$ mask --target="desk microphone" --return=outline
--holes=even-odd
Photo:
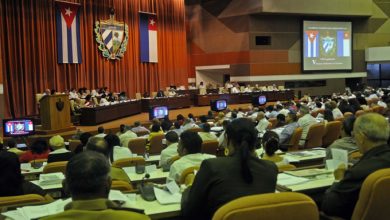
[[[141,194],[141,196],[144,200],[148,201],[152,201],[156,200],[156,198],[154,192],[154,185],[151,183],[145,183],[145,180],[150,178],[150,174],[146,173],[144,177],[143,177],[141,181],[141,185],[139,186],[139,190]]]

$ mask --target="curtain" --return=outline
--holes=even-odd
[[[0,66],[4,80],[5,110],[6,117],[17,117],[37,114],[37,104],[35,98],[35,93],[42,93],[46,88],[61,91],[67,89],[85,87],[92,89],[106,86],[112,91],[126,91],[129,97],[134,97],[136,92],[152,92],[170,85],[186,85],[188,80],[187,71],[187,58],[185,26],[185,9],[184,0],[69,0],[67,1],[80,3],[80,33],[82,52],[82,64],[57,64],[55,5],[55,0],[1,0],[0,5],[0,36],[1,48],[0,53],[2,57]],[[129,28],[129,39],[126,52],[121,60],[114,61],[108,60],[101,55],[95,40],[94,28],[96,20],[108,20],[111,6],[115,9],[116,20],[125,22]],[[158,55],[159,59],[157,64],[140,62],[139,41],[139,11],[156,13],[158,21]]]

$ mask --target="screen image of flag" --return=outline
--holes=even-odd
[[[147,62],[156,63],[158,62],[157,39],[157,18],[155,14],[151,14],[145,13],[140,12],[139,17],[140,40],[140,48],[141,62]]]
[[[306,58],[319,57],[319,36],[318,31],[305,31],[304,36],[304,57]]]
[[[81,55],[80,32],[80,20],[78,11],[79,5],[69,3],[61,2],[56,2],[56,20],[57,42],[57,47],[58,63],[81,63],[82,59]]]
[[[351,48],[351,43],[350,32],[340,31],[338,31],[337,34],[337,56],[340,57],[347,57],[351,56],[350,52]]]

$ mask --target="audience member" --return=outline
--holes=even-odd
[[[109,134],[104,137],[104,138],[108,145],[109,151],[110,151],[110,155],[109,158],[111,162],[118,161],[116,160],[127,158],[131,158],[132,156],[132,154],[129,148],[127,147],[121,147],[120,142],[120,140],[118,136],[113,134]]]
[[[201,162],[206,159],[212,158],[216,157],[214,155],[202,154],[201,151],[202,140],[199,135],[195,132],[189,131],[184,131],[180,136],[178,147],[178,153],[181,158],[177,160],[171,165],[169,177],[172,181],[173,180],[179,181],[181,175],[183,171],[187,168],[195,166],[200,166]]]
[[[74,156],[74,153],[70,151],[65,148],[65,144],[64,140],[61,136],[57,135],[56,135],[49,139],[49,143],[50,147],[54,150],[49,153],[47,162],[50,163],[52,162],[67,161],[72,157]]]
[[[38,159],[47,159],[50,152],[49,147],[45,139],[40,138],[36,140],[35,140],[27,151],[21,155],[20,155],[19,159],[21,163],[24,163],[32,161]]]
[[[342,131],[341,134],[342,138],[335,141],[327,148],[326,149],[326,155],[325,159],[332,159],[331,149],[340,149],[347,150],[349,154],[357,151],[358,147],[353,137],[352,136],[352,130],[356,119],[354,116],[350,116],[343,121]]]
[[[206,123],[203,126],[203,130],[202,132],[198,132],[198,133],[201,138],[203,142],[208,141],[217,141],[218,139],[218,137],[214,134],[210,132],[211,128],[210,124]]]
[[[126,126],[125,128],[125,132],[119,136],[120,141],[120,145],[123,147],[128,147],[128,143],[130,140],[138,137],[136,133],[133,132],[130,128]]]
[[[182,129],[180,124],[177,120],[174,124],[174,129],[172,130],[178,134],[178,135],[179,137],[182,132]]]
[[[275,153],[279,150],[279,141],[280,143],[279,137],[277,133],[273,131],[268,131],[263,135],[262,140],[262,146],[264,150],[262,157],[262,159],[274,162],[277,166],[288,164],[288,162],[281,156]]]
[[[40,187],[34,184],[29,181],[24,180],[24,176],[21,173],[21,166],[17,155],[11,152],[5,151],[0,151],[0,165],[1,169],[0,174],[0,197],[11,196],[23,195],[30,194],[37,194],[44,197],[50,202],[54,200]]]
[[[288,144],[294,131],[298,126],[299,128],[298,119],[298,118],[295,111],[290,111],[288,115],[286,120],[287,124],[283,129],[279,136],[279,140],[280,144]]]
[[[106,136],[104,127],[103,126],[99,126],[97,130],[98,135],[97,133],[95,136],[95,137],[99,137],[104,138]]]
[[[311,125],[316,124],[317,122],[315,118],[310,114],[309,109],[306,105],[301,105],[299,112],[301,117],[298,119],[298,123],[301,128],[303,129],[300,143],[298,144],[303,145],[305,144],[305,140],[307,136],[308,131]]]
[[[164,132],[169,131],[171,128],[173,124],[169,119],[169,116],[167,116],[169,115],[165,116],[161,123],[161,127]]]
[[[44,218],[45,220],[72,219],[123,219],[146,220],[151,218],[144,215],[126,210],[121,210],[120,206],[112,201],[108,200],[112,180],[110,176],[110,166],[107,160],[101,154],[89,151],[86,151],[72,158],[67,165],[66,174],[65,173],[66,178],[63,184],[65,189],[69,192],[73,201],[66,205],[64,209],[64,212]]]
[[[161,151],[161,155],[160,159],[159,166],[163,166],[167,164],[168,162],[173,156],[178,155],[178,142],[179,138],[178,134],[174,131],[170,131],[165,135],[166,143],[167,147]]]
[[[368,175],[382,168],[390,168],[390,148],[387,144],[389,137],[390,130],[388,121],[381,115],[374,113],[368,113],[358,117],[355,122],[353,128],[354,138],[359,149],[363,156],[358,163],[345,171],[345,167],[339,167],[335,172],[335,176],[336,182],[327,191],[324,196],[322,203],[322,211],[328,215],[341,217],[345,219],[350,219],[359,196],[361,186]]]
[[[256,127],[257,131],[260,132],[260,133],[265,131],[268,127],[270,123],[268,121],[265,116],[264,112],[259,112],[257,115],[257,119],[258,123]]]
[[[193,120],[192,120],[189,118],[187,118],[184,123],[182,127],[182,130],[185,131],[192,128],[198,128],[199,126],[194,123]]]
[[[145,132],[150,133],[150,132],[146,127],[142,126],[140,121],[135,121],[134,124],[133,128],[131,130],[135,133]]]
[[[76,148],[74,151],[75,155],[76,154],[83,152],[86,145],[90,137],[92,137],[92,134],[88,132],[85,132],[80,135],[80,142],[81,142]]]
[[[110,152],[109,146],[108,145],[104,138],[98,137],[91,137],[88,141],[86,148],[87,151],[94,151],[103,154],[108,162],[109,162]],[[130,182],[130,180],[126,173],[120,168],[112,167],[111,168],[110,175],[113,180],[122,180],[126,182]]]
[[[126,125],[125,124],[121,124],[119,128],[119,130],[116,134],[118,137],[126,132]]]
[[[275,192],[278,171],[276,166],[272,162],[259,159],[254,153],[257,136],[257,132],[251,120],[242,118],[231,121],[226,130],[228,155],[227,157],[220,157],[203,161],[199,170],[191,187],[183,193],[181,210],[185,219],[211,219],[217,209],[228,202],[240,197],[256,194],[265,193],[271,193]]]
[[[5,144],[5,147],[7,147],[9,152],[11,152],[17,154],[19,156],[24,153],[24,151],[17,148],[17,143],[15,139],[11,137],[11,138],[8,139]]]
[[[276,118],[277,119],[277,123],[275,127],[276,128],[281,127],[286,125],[286,116],[283,114],[278,114]]]

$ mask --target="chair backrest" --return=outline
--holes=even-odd
[[[138,100],[142,99],[141,93],[136,93],[135,96],[136,100]]]
[[[16,205],[21,206],[34,203],[41,203],[46,201],[46,200],[43,196],[36,194],[28,194],[24,195],[12,196],[0,197],[0,207],[14,206]]]
[[[275,118],[271,118],[269,119],[268,120],[268,121],[271,125],[270,124],[271,128],[269,129],[272,129],[276,127],[277,123],[277,119]]]
[[[353,113],[351,112],[345,112],[344,114],[344,118],[347,118],[353,115]]]
[[[359,117],[359,116],[364,114],[366,112],[363,110],[359,110],[355,112],[355,117]]]
[[[297,169],[296,168],[296,166],[292,164],[284,164],[282,165],[278,165],[277,168],[278,166],[278,171],[281,172],[293,170]]]
[[[303,194],[294,192],[283,192],[281,193],[274,193],[260,194],[242,197],[234,200],[224,205],[217,210],[212,219],[215,220],[240,220],[245,219],[268,220],[270,219],[275,220],[299,220],[303,219],[308,220],[319,220],[319,215],[317,207],[314,201],[309,197]]]
[[[291,150],[298,150],[299,146],[299,142],[301,138],[303,130],[303,128],[302,127],[299,127],[295,128],[288,144],[289,145]]]
[[[142,157],[135,157],[131,158],[125,158],[114,161],[112,164],[113,167],[121,168],[126,167],[130,167],[138,165],[145,165],[145,159]]]
[[[128,147],[133,154],[144,155],[146,151],[146,149],[147,139],[145,138],[132,138],[134,139],[130,139],[128,143]]]
[[[188,131],[197,132],[203,132],[203,129],[199,127],[191,127],[193,128],[189,128]]]
[[[352,216],[352,220],[371,220],[369,219],[382,220],[389,219],[390,214],[390,210],[388,207],[390,200],[390,192],[389,188],[390,184],[390,168],[379,170],[369,175],[365,180],[360,191],[359,198],[356,205]]]
[[[32,166],[34,163],[42,163],[47,162],[47,159],[35,159],[29,162]]]
[[[157,92],[152,92],[151,97],[151,98],[155,98],[157,96]]]
[[[147,130],[143,131],[134,132],[136,133],[138,137],[144,136],[149,134],[149,131],[145,131]]]
[[[113,180],[111,185],[111,189],[118,190],[120,190],[122,192],[126,192],[126,193],[130,192],[134,192],[135,190],[131,184],[131,183],[126,182],[121,180]]]
[[[165,138],[164,134],[160,134],[160,135],[153,136],[150,141],[150,148],[148,153],[153,155],[154,154],[160,154],[163,148],[162,140]]]
[[[201,152],[204,153],[214,155],[218,154],[217,153],[219,142],[217,141],[206,141],[202,143]]]
[[[372,111],[379,114],[383,114],[384,108],[383,106],[374,106],[372,109]]]
[[[342,123],[339,121],[331,121],[326,124],[325,134],[324,134],[322,142],[323,147],[327,147],[340,137],[341,133]]]
[[[185,178],[184,183],[187,187],[188,186],[192,185],[193,182],[195,178],[195,174],[193,173],[188,174]]]
[[[64,175],[66,171],[66,168],[68,161],[61,161],[59,162],[55,162],[49,163],[45,166],[44,167],[42,173],[47,173],[62,172]]]
[[[319,123],[311,125],[308,131],[305,144],[305,148],[309,148],[320,147],[322,146],[322,139],[324,135],[325,131],[325,125],[322,123]]]
[[[312,116],[315,118],[316,118],[319,112],[317,111],[313,111],[310,113],[311,115]]]
[[[170,165],[172,165],[176,160],[180,159],[180,156],[178,155],[176,155],[172,157],[167,161],[169,162],[166,162]]]
[[[68,140],[69,144],[69,150],[73,152],[76,150],[77,146],[81,144],[81,141],[79,140],[70,139]]]
[[[182,172],[182,173],[179,180],[179,184],[184,184],[185,182],[185,178],[186,180],[187,175],[191,174],[195,174],[195,171],[196,173],[199,169],[199,166],[195,166],[187,168]]]

